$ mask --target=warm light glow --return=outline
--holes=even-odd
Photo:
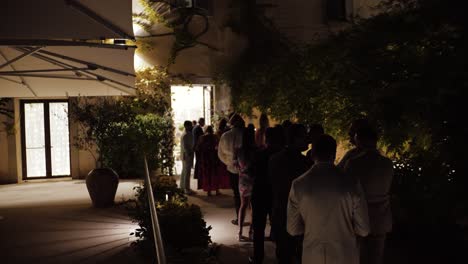
[[[192,86],[171,86],[171,103],[176,130],[175,132],[176,146],[174,150],[175,157],[179,157],[180,144],[179,140],[183,132],[183,124],[185,120],[197,120],[201,117],[205,117],[206,126],[211,124],[210,93],[211,85],[194,85]],[[175,167],[176,173],[180,173],[182,168],[182,164],[180,160],[176,160]]]
[[[138,53],[135,53],[134,56],[134,68],[136,71],[140,71],[145,69],[151,67],[151,64],[147,63]]]
[[[186,120],[197,120],[201,117],[205,117],[205,123],[209,125],[211,122],[210,115],[204,114],[204,109],[206,113],[210,108],[209,103],[209,93],[205,93],[205,104],[204,101],[204,91],[203,86],[197,85],[191,86],[171,86],[171,91],[172,107],[174,115],[174,119],[177,127],[184,124],[182,123]]]
[[[133,23],[133,31],[135,36],[140,36],[148,34],[146,32],[140,25]]]

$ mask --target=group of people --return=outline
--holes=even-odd
[[[224,125],[224,130],[213,137],[212,155],[218,166],[212,177],[217,179],[206,180],[203,168],[198,181],[221,181],[228,178],[234,194],[236,218],[231,222],[239,227],[238,237],[240,242],[253,240],[254,251],[249,263],[262,263],[264,258],[265,225],[270,221],[271,227],[270,237],[276,244],[276,256],[279,263],[361,263],[378,264],[383,263],[383,258],[386,234],[391,231],[392,221],[390,206],[390,191],[393,175],[393,163],[381,154],[377,148],[378,134],[365,118],[354,121],[349,130],[350,141],[355,147],[344,155],[339,163],[335,165],[337,143],[333,137],[324,133],[322,126],[317,124],[307,126],[287,121],[273,127],[269,126],[268,117],[263,114],[260,118],[260,127],[256,130],[252,124],[247,126],[240,115],[234,114],[229,117],[229,125]],[[182,136],[183,143],[186,135],[195,143],[195,153],[200,151],[203,140],[198,144],[195,138],[196,133],[187,120],[186,134]],[[252,220],[247,237],[243,234],[247,212],[251,209]],[[194,154],[200,156],[200,167],[204,167],[203,154]],[[204,137],[214,133],[207,128]],[[182,147],[187,149],[190,145]]]
[[[220,123],[216,133],[211,125],[205,127],[205,118],[200,118],[197,122],[188,120],[184,122],[184,132],[181,137],[180,143],[181,147],[181,152],[182,168],[180,184],[181,188],[188,194],[194,193],[190,188],[190,177],[192,168],[194,167],[194,178],[198,180],[198,189],[203,189],[210,197],[214,191],[216,195],[220,194],[219,190],[230,188],[230,182],[227,167],[218,159],[218,145],[221,135],[228,130],[227,124],[227,120],[223,119]],[[195,159],[195,167],[194,164],[194,157]]]

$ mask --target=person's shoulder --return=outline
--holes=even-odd
[[[393,168],[393,161],[389,158],[381,154],[380,153],[379,158],[382,164],[387,165],[385,166],[389,167]]]
[[[313,177],[316,172],[316,170],[312,167],[295,179],[294,178],[294,182],[302,183]]]
[[[362,151],[356,147],[353,147],[353,148],[347,151],[344,156],[345,157],[349,158],[354,157],[360,153]]]
[[[270,160],[274,161],[275,160],[281,159],[286,155],[286,151],[287,150],[283,149],[277,152],[272,154],[270,158]]]
[[[268,155],[268,150],[264,148],[257,148],[255,151],[255,155],[258,157],[264,157]]]
[[[349,151],[350,152],[351,152],[347,158],[348,158],[345,165],[361,163],[361,162],[365,162],[369,159],[369,155],[364,151],[363,151],[356,148]]]
[[[314,169],[313,167],[309,169],[302,174],[300,176],[293,180],[292,185],[294,188],[299,189],[303,187],[307,187],[308,186],[313,182],[317,175],[317,169]]]
[[[232,133],[232,130],[229,130],[225,132],[221,135],[220,140],[224,140],[230,137],[231,137]]]

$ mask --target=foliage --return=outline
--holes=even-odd
[[[199,207],[195,205],[191,205],[187,203],[187,199],[182,190],[178,188],[173,177],[167,176],[160,176],[155,179],[152,185],[154,195],[157,209],[159,222],[165,249],[170,258],[185,256],[190,256],[191,263],[206,263],[208,256],[208,247],[211,242],[209,234],[211,227],[207,227]],[[151,219],[147,196],[147,188],[145,187],[136,187],[136,200],[128,206],[128,211],[131,218],[140,225],[134,234],[138,239],[137,245],[146,252],[154,252],[154,242]],[[194,255],[188,253],[199,252]],[[166,194],[168,198],[166,201]]]
[[[137,14],[133,14],[133,18],[134,22],[142,27],[142,28],[151,35],[137,38],[138,46],[147,49],[151,49],[151,42],[153,38],[160,37],[173,36],[175,41],[171,50],[171,55],[167,64],[173,64],[178,54],[183,50],[192,48],[198,45],[202,45],[211,49],[217,49],[214,47],[201,41],[199,39],[209,31],[210,25],[206,10],[195,6],[191,7],[187,7],[187,1],[144,0],[140,0],[140,3],[143,7],[143,12]],[[151,34],[154,28],[152,27],[157,24],[163,25],[173,30],[169,33]],[[198,32],[192,32],[189,27],[194,19],[202,19],[203,28]]]
[[[16,132],[15,124],[14,119],[12,107],[12,101],[14,101],[10,98],[0,98],[0,118],[4,120],[2,122],[4,129],[5,132],[9,135],[14,135]],[[4,119],[2,117],[2,116],[6,117]]]
[[[390,0],[383,3],[384,12],[371,18],[358,20],[344,31],[316,43],[290,45],[285,50],[274,50],[253,60],[246,56],[221,76],[233,89],[233,101],[237,110],[249,114],[252,108],[256,107],[278,119],[294,118],[305,123],[322,123],[328,133],[344,137],[350,122],[355,118],[366,117],[380,129],[382,146],[397,163],[394,191],[396,200],[401,207],[396,212],[406,211],[415,213],[405,219],[415,224],[434,227],[442,223],[454,225],[459,219],[468,217],[467,204],[468,171],[466,163],[468,156],[466,151],[468,126],[460,117],[468,92],[468,79],[466,73],[466,63],[468,56],[467,19],[461,10],[461,1],[425,0],[404,1]],[[251,46],[245,54],[256,54],[262,47]],[[403,216],[399,217],[397,212],[396,218],[403,221]]]
[[[8,105],[11,99],[9,98],[0,98],[0,115],[2,115],[6,116],[10,118],[13,118],[12,113],[13,115],[13,111],[8,107]]]
[[[150,68],[137,73],[136,97],[96,98],[81,98],[72,102],[71,111],[71,117],[79,122],[81,131],[75,139],[76,145],[82,149],[89,150],[91,154],[96,150],[98,157],[98,166],[114,168],[121,177],[135,177],[143,174],[143,154],[146,153],[150,170],[160,169],[163,173],[172,174],[174,164],[173,151],[173,139],[174,127],[170,110],[170,88],[167,76],[163,69],[155,68]]]

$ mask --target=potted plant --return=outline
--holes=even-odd
[[[92,201],[93,205],[98,208],[108,207],[113,205],[119,181],[119,176],[113,169],[104,165],[104,157],[103,152],[106,148],[107,140],[111,133],[110,126],[112,123],[110,119],[113,113],[114,105],[112,98],[108,99],[96,98],[91,99],[85,98],[79,98],[71,102],[70,115],[79,125],[78,134],[74,139],[74,145],[80,149],[88,151],[94,159],[95,163],[95,168],[90,171],[86,177],[86,185]]]
[[[143,155],[146,154],[150,171],[160,170],[160,173],[171,175],[174,162],[173,156],[174,136],[174,126],[170,109],[170,82],[165,68],[153,67],[137,72],[136,93],[135,97],[108,97],[71,99],[70,115],[79,125],[79,132],[74,145],[83,150],[89,150],[96,162],[96,167],[87,177],[87,187],[94,205],[100,207],[110,205],[114,198],[118,183],[118,178],[134,178],[143,176]],[[101,204],[101,198],[106,201]],[[109,192],[106,188],[112,188]]]

